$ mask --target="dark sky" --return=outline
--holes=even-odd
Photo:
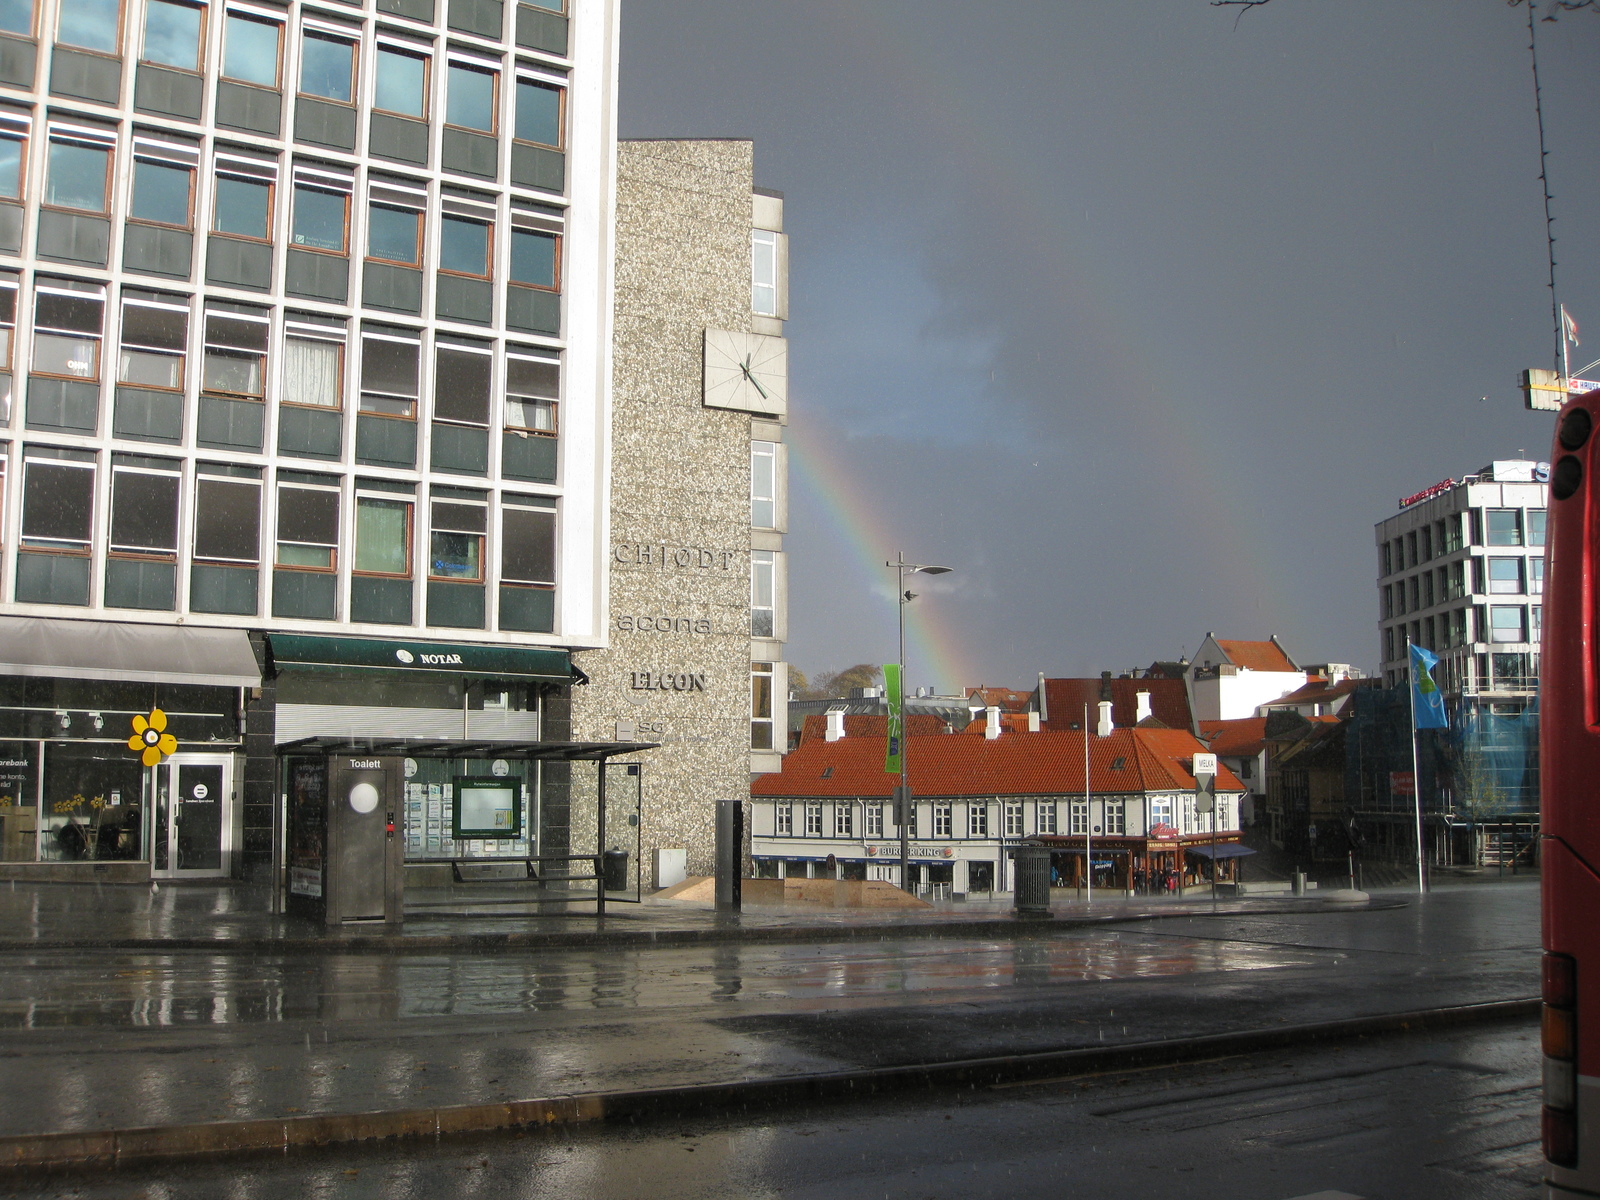
[[[895,657],[892,552],[956,569],[914,589],[907,685],[1030,684],[1037,674],[1098,674],[1194,651],[1203,635],[1281,639],[1301,662],[1348,661],[1372,670],[1378,658],[1373,530],[1401,496],[1504,457],[1547,458],[1551,417],[1523,411],[1515,374],[1554,359],[1525,9],[1496,0],[1275,0],[1242,16],[1200,0],[963,0],[624,0],[620,116],[622,137],[753,137],[759,185],[784,192],[791,251],[790,661],[807,671]],[[1580,11],[1539,26],[1562,297],[1600,358],[1600,18]]]

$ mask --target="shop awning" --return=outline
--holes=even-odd
[[[267,638],[276,667],[378,671],[388,674],[411,672],[445,673],[460,677],[487,677],[509,679],[534,679],[565,683],[587,681],[572,663],[569,651],[553,648],[331,637],[271,633]]]
[[[1208,843],[1184,844],[1183,848],[1186,854],[1199,855],[1203,857],[1221,859],[1242,857],[1256,853],[1255,850],[1237,843],[1221,843],[1214,848]]]
[[[475,759],[509,758],[578,761],[601,761],[618,755],[642,752],[658,748],[659,743],[639,742],[606,742],[478,740],[444,741],[425,739],[404,739],[313,737],[278,745],[278,754],[317,754],[367,756],[401,756],[414,758]]]
[[[247,635],[244,631],[166,625],[24,617],[0,617],[0,675],[14,675],[233,687],[259,687],[260,672]]]

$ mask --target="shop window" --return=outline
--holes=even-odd
[[[21,545],[28,549],[87,555],[91,551],[95,480],[94,456],[88,453],[60,458],[54,456],[74,453],[30,447],[24,451]]]
[[[1525,609],[1521,606],[1490,606],[1490,641],[1497,643],[1513,643],[1527,641]]]
[[[261,483],[259,479],[231,474],[253,469],[200,464],[196,485],[193,552],[196,561],[229,566],[257,566],[260,558],[260,535]]]
[[[146,139],[136,139],[134,145],[134,171],[132,195],[129,213],[131,219],[138,222],[184,229],[192,229],[196,154],[192,149]]]
[[[240,313],[208,311],[206,318],[202,387],[206,393],[241,399],[258,401],[263,399],[269,327],[265,317],[257,318]]]
[[[1529,592],[1533,594],[1542,594],[1544,590],[1545,570],[1545,556],[1532,556],[1527,561],[1529,572]]]
[[[1514,509],[1488,509],[1486,515],[1488,536],[1487,543],[1492,546],[1518,546],[1523,544],[1521,511]]]
[[[301,336],[289,336],[284,339],[281,401],[285,403],[337,411],[342,407],[344,345],[342,341]]]
[[[229,173],[227,169],[243,166],[242,160],[219,159],[216,178],[212,228],[214,232],[263,241],[269,240],[272,230],[275,183],[275,169],[264,163],[260,174]]]
[[[120,49],[121,21],[121,6],[118,0],[61,0],[58,10],[56,40],[63,45],[115,55]]]
[[[355,45],[351,40],[324,31],[307,28],[302,36],[299,90],[301,94],[345,104],[352,103],[355,68]]]
[[[752,700],[751,705],[751,748],[755,750],[770,750],[774,748],[773,696],[774,676],[774,664],[770,662],[752,662],[751,673]]]
[[[442,344],[436,347],[436,371],[433,397],[434,415],[440,420],[479,427],[488,426],[493,357],[488,353]]]
[[[1109,835],[1120,835],[1126,833],[1126,806],[1124,801],[1105,802],[1104,809],[1105,833]]]
[[[441,272],[486,279],[490,277],[491,227],[488,223],[445,214],[441,219],[439,268]]]
[[[364,332],[362,340],[361,391],[360,406],[362,412],[414,420],[417,408],[420,348],[419,342]]]
[[[1055,834],[1057,830],[1057,805],[1053,802],[1041,802],[1036,805],[1036,834]]]
[[[517,228],[513,228],[510,261],[510,281],[517,284],[546,291],[558,291],[560,286],[561,238],[555,233]]]
[[[368,244],[366,257],[370,260],[414,267],[420,265],[423,222],[422,211],[385,204],[372,203],[368,211]]]
[[[160,303],[153,300],[124,298],[122,310],[121,345],[117,381],[126,385],[170,391],[182,391],[184,387],[189,314],[188,308],[175,303]]]
[[[776,443],[755,440],[751,445],[751,522],[753,527],[759,529],[776,529]]]
[[[190,72],[200,71],[202,64],[201,52],[204,9],[190,4],[176,3],[171,0],[146,0],[141,55],[141,61]]]
[[[446,124],[460,128],[488,133],[496,133],[498,73],[453,60],[447,67],[446,94]]]
[[[752,637],[775,637],[776,555],[773,551],[756,550],[751,552],[751,623]]]
[[[413,503],[399,499],[357,496],[355,543],[353,569],[356,574],[406,578],[412,575],[412,531]]]
[[[560,362],[556,359],[508,352],[506,363],[506,401],[505,426],[512,430],[554,436],[558,431],[558,405],[560,382]]]
[[[283,24],[229,11],[225,19],[222,77],[229,80],[271,88],[279,88]]]
[[[456,582],[481,582],[485,579],[484,558],[487,512],[486,505],[455,500],[443,501],[434,499],[431,506],[431,530],[429,576],[433,580]]]
[[[1519,558],[1488,558],[1489,590],[1491,594],[1522,594],[1524,590],[1523,577],[1523,560]]]
[[[846,803],[841,803],[834,806],[835,819],[834,824],[834,836],[840,838],[854,838],[854,812],[853,805]]]
[[[933,832],[932,836],[936,839],[948,839],[952,837],[952,806],[947,804],[935,804],[933,808]]]
[[[752,237],[752,311],[759,315],[778,316],[778,233],[766,230],[754,230]]]
[[[975,838],[985,838],[989,836],[989,811],[987,805],[981,804],[971,804],[968,809],[968,836]]]
[[[380,44],[376,52],[374,110],[417,119],[427,119],[429,60],[425,57]]]
[[[1018,802],[1007,802],[1004,806],[1003,818],[1004,822],[1004,837],[1020,837],[1024,835],[1024,816],[1023,805]]]
[[[313,486],[302,482],[286,483],[280,481],[278,492],[278,517],[276,563],[280,567],[307,571],[332,572],[337,568],[340,490],[332,484]]]
[[[0,0],[0,31],[32,37],[34,30],[35,7],[32,0]]]
[[[565,89],[553,83],[526,77],[518,77],[516,88],[515,139],[555,149],[563,148]]]
[[[1526,511],[1527,527],[1527,544],[1531,546],[1544,546],[1546,542],[1546,534],[1547,512],[1543,509],[1530,509]]]
[[[793,835],[793,804],[783,803],[775,805],[775,831],[777,835]]]
[[[806,827],[805,832],[807,837],[823,837],[823,824],[822,805],[818,803],[805,805],[805,821]]]
[[[142,825],[140,799],[146,772],[135,755],[116,753],[115,748],[52,742],[45,756],[43,786],[44,807],[39,816],[38,853],[40,861],[57,862],[115,859],[147,858],[141,847]]]
[[[870,838],[884,838],[884,806],[880,804],[870,804],[865,806],[865,837]]]
[[[35,326],[32,374],[98,382],[101,376],[100,356],[104,306],[103,292],[96,288],[91,291],[59,291],[45,287],[42,280],[35,293]]]
[[[348,192],[310,183],[297,171],[294,187],[291,238],[292,245],[299,248],[343,255],[348,253],[348,225],[350,197]]]
[[[108,188],[115,138],[87,128],[51,125],[49,138],[44,205],[55,208],[101,214],[108,211]]]
[[[175,460],[137,459],[131,456],[119,455],[113,457],[111,494],[110,551],[112,555],[175,560],[178,546],[179,465]]]

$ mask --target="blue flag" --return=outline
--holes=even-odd
[[[1412,704],[1415,729],[1441,729],[1449,727],[1442,695],[1430,672],[1439,661],[1438,656],[1430,651],[1415,644],[1409,644],[1411,673]]]

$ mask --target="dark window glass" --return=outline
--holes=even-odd
[[[22,140],[12,137],[0,137],[0,197],[16,199],[21,198],[21,172],[23,145]]]
[[[555,580],[555,516],[554,511],[506,506],[503,511],[501,576],[507,581],[553,584]]]
[[[216,178],[215,217],[213,228],[218,232],[263,239],[268,238],[272,187],[266,181],[223,175]]]
[[[491,72],[453,63],[448,66],[446,123],[451,125],[488,132],[494,132],[495,75]]]
[[[294,206],[292,240],[295,245],[341,253],[345,251],[346,217],[348,198],[345,194],[297,185],[294,190]]]
[[[512,230],[510,273],[512,281],[552,289],[557,286],[557,236],[522,230]]]
[[[419,261],[419,236],[422,214],[413,210],[393,208],[380,205],[372,205],[369,210],[369,234],[368,257],[416,266]]]
[[[36,324],[45,328],[97,334],[101,332],[103,301],[93,297],[39,291],[36,295]]]
[[[49,148],[48,174],[45,201],[48,205],[99,213],[106,211],[106,194],[107,174],[110,153],[108,149],[71,142],[51,141]]]
[[[120,382],[140,386],[176,390],[183,386],[187,323],[187,313],[129,303],[123,307],[122,344],[118,378]]]
[[[131,215],[135,219],[188,228],[191,223],[190,205],[193,172],[188,168],[154,161],[140,159],[135,162],[134,182]]]
[[[379,110],[421,119],[425,114],[427,63],[424,58],[380,47],[377,52],[374,107]]]
[[[265,355],[268,332],[267,324],[231,318],[217,313],[207,316],[205,356],[203,367],[203,387],[206,391],[256,398],[262,397]]]
[[[441,347],[436,351],[436,374],[434,394],[434,413],[442,419],[486,426],[488,421],[492,359],[489,355],[467,352]]]
[[[119,48],[119,0],[61,0],[58,19],[58,41],[67,45],[114,54]]]
[[[559,88],[526,80],[518,80],[516,92],[516,113],[515,138],[521,140],[559,148],[561,144],[561,92]]]
[[[202,9],[190,5],[172,3],[168,0],[147,0],[142,55],[144,61],[191,71],[198,70]]]
[[[440,248],[440,270],[479,276],[488,276],[489,226],[481,222],[446,216],[441,219]]]
[[[286,486],[279,489],[278,541],[325,546],[337,545],[338,529],[339,497],[337,492],[305,489]],[[296,563],[291,565],[321,565]]]
[[[351,102],[354,53],[353,43],[317,33],[307,32],[302,41],[300,91],[307,94],[346,103]]]
[[[112,475],[111,543],[113,549],[140,552],[175,553],[177,548],[177,531],[179,478],[175,475],[151,474],[119,470]]]
[[[418,384],[420,348],[417,344],[365,338],[362,347],[361,404],[362,411],[414,419]]]
[[[203,477],[197,480],[194,554],[199,558],[255,563],[259,558],[259,514],[261,490],[259,484]]]
[[[33,18],[34,8],[32,0],[0,0],[0,30],[26,35],[31,35],[33,31]]]
[[[270,87],[278,86],[278,60],[282,26],[276,23],[257,20],[231,13],[226,17],[223,75],[230,79]]]
[[[30,459],[27,464],[23,502],[22,536],[26,539],[88,543],[91,531],[94,473],[90,468]]]

